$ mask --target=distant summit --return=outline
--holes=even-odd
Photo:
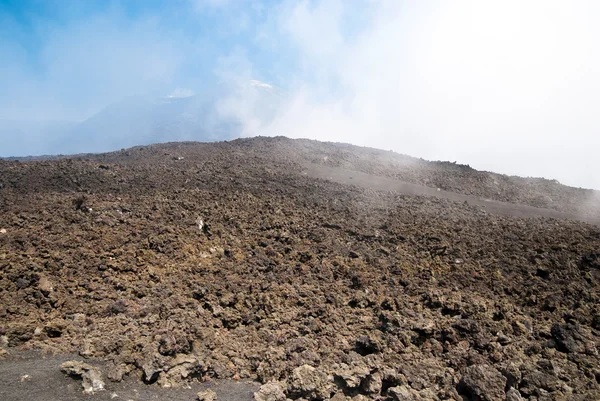
[[[235,139],[243,135],[247,122],[266,124],[276,117],[286,98],[286,92],[272,85],[256,80],[251,80],[241,84],[220,86],[215,89],[198,93],[186,88],[178,88],[166,96],[134,96],[109,105],[91,117],[79,123],[46,126],[45,122],[37,124],[14,122],[5,125],[0,134],[0,157],[16,156],[107,152],[123,148],[160,142],[181,141],[194,141],[209,142]]]

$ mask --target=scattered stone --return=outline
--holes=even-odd
[[[141,368],[144,374],[144,381],[147,383],[152,383],[156,381],[161,372],[164,372],[164,362],[160,354],[156,353],[152,355],[148,355],[141,365]]]
[[[68,324],[65,320],[61,319],[54,319],[49,322],[46,325],[43,329],[43,332],[50,338],[56,338],[60,337],[67,328]]]
[[[217,398],[217,394],[212,390],[211,389],[207,389],[207,390],[197,393],[197,397],[198,401],[215,401]]]
[[[67,361],[62,364],[60,368],[62,372],[68,375],[80,378],[84,381],[82,382],[83,392],[87,394],[94,394],[95,392],[104,390],[104,382],[100,370],[97,368],[85,363],[76,361]]]
[[[1,229],[0,230],[0,234],[6,234],[7,232],[8,231],[4,228],[3,228]]]
[[[356,342],[356,346],[355,348],[358,353],[363,356],[371,354],[381,352],[381,346],[369,336],[361,336]]]
[[[518,388],[519,383],[520,383],[522,378],[522,374],[519,369],[517,365],[513,362],[509,362],[501,371],[504,376],[505,376],[507,380],[506,385],[507,388]]]
[[[349,366],[346,364],[341,364],[341,368],[337,370],[334,376],[339,379],[343,381],[346,387],[350,389],[354,389],[358,387],[361,383],[363,379],[369,375],[371,371],[367,366],[363,364],[356,366]]]
[[[461,379],[457,386],[457,390],[459,394],[469,397],[474,400],[481,401],[504,401],[505,397],[505,392],[506,378],[496,369],[488,365],[474,365],[467,368]]]
[[[45,277],[41,277],[38,282],[38,287],[44,296],[48,296],[52,292],[54,288],[52,284],[49,279]]]
[[[163,387],[173,387],[181,385],[182,381],[186,379],[194,373],[201,371],[201,365],[198,359],[193,356],[185,354],[179,354],[166,365],[164,369],[165,371],[161,373],[157,383]]]
[[[551,331],[552,337],[556,343],[557,349],[562,352],[569,353],[583,353],[586,349],[586,343],[589,339],[589,336],[581,325],[577,324],[559,324],[557,323],[552,326]]]
[[[199,216],[198,216],[196,220],[196,223],[198,227],[200,233],[205,235],[210,236],[210,229],[207,223]]]
[[[522,394],[529,396],[539,392],[540,389],[551,392],[559,390],[561,387],[561,381],[557,377],[539,370],[534,370],[524,375],[520,384],[519,389]]]
[[[107,367],[107,371],[106,375],[108,379],[114,382],[118,382],[122,381],[124,376],[129,373],[130,373],[133,367],[132,365],[122,364],[109,363]]]
[[[30,286],[31,282],[29,280],[22,278],[18,278],[15,282],[17,289],[24,289]]]
[[[380,394],[382,389],[383,375],[377,371],[366,377],[367,378],[363,381],[362,386],[364,390],[367,394]]]
[[[281,383],[277,382],[269,382],[262,385],[258,391],[254,393],[254,399],[257,401],[285,401],[286,397],[282,387]]]
[[[506,401],[522,401],[523,399],[519,391],[514,388],[511,388],[507,391],[506,396]]]
[[[83,327],[86,323],[86,315],[82,313],[76,313],[72,315],[72,320],[74,325],[78,327]]]
[[[288,383],[288,390],[289,394],[296,398],[304,397],[310,400],[319,400],[329,398],[333,387],[326,374],[317,370],[313,367],[308,365],[303,365],[295,369],[294,369]]]
[[[394,401],[420,401],[421,399],[419,392],[406,385],[394,387],[388,389],[388,395],[391,396]]]
[[[508,336],[501,332],[500,331],[497,335],[497,342],[501,344],[502,345],[506,345],[511,343],[513,341]]]
[[[127,311],[129,305],[128,304],[126,300],[120,299],[110,304],[108,308],[107,309],[107,313],[111,315],[115,315],[119,314],[124,313]]]
[[[32,377],[30,375],[26,374],[21,376],[19,381],[22,382],[28,381],[31,380]]]

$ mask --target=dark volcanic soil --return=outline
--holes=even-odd
[[[81,380],[74,379],[63,374],[57,367],[67,360],[83,360],[81,356],[65,354],[50,356],[39,355],[39,352],[29,351],[10,356],[0,361],[0,401],[35,401],[39,400],[50,401],[75,401],[83,399],[97,401],[121,400],[140,401],[189,401],[197,399],[196,394],[209,389],[218,394],[218,401],[252,401],[254,392],[258,389],[258,385],[240,380],[209,381],[202,383],[187,382],[181,387],[164,389],[157,386],[146,385],[136,377],[129,377],[119,382],[107,382],[104,390],[91,395],[82,394]],[[94,360],[87,360],[88,363],[101,369],[105,369],[105,362]]]
[[[428,163],[368,149],[281,138],[259,138],[216,144],[165,144],[73,159],[29,162],[0,161],[0,345],[9,353],[35,349],[104,360],[103,374],[111,381],[138,379],[157,386],[179,386],[188,382],[220,379],[278,381],[268,401],[280,400],[280,388],[288,399],[423,400],[600,400],[600,227],[568,219],[575,216],[593,223],[600,216],[594,192],[569,188],[550,181],[498,176],[447,163]],[[451,191],[439,197],[404,194],[368,184],[348,185],[317,178],[309,170],[319,165],[348,169]],[[479,197],[546,208],[563,213],[555,219],[528,209],[532,217],[518,217],[481,206]],[[453,191],[472,198],[457,198]]]

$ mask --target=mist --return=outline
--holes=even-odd
[[[432,160],[458,161],[481,169],[510,174],[554,178],[571,185],[600,188],[600,160],[596,156],[600,148],[599,121],[595,112],[600,104],[599,52],[594,51],[594,41],[600,34],[594,25],[600,16],[600,8],[597,2],[527,1],[379,2],[371,4],[368,24],[350,39],[343,34],[344,3],[338,0],[317,3],[301,2],[280,13],[279,30],[302,56],[304,69],[294,82],[293,97],[285,112],[271,125],[260,128],[269,133],[345,142],[392,150]]]
[[[236,116],[243,124],[243,135],[282,135],[370,146],[432,160],[448,160],[499,173],[550,178],[569,185],[600,189],[600,157],[600,122],[595,112],[600,108],[600,56],[594,43],[599,36],[600,5],[593,1],[395,1],[358,0],[288,1],[176,1],[171,8],[131,10],[133,2],[111,2],[111,7],[77,10],[77,1],[53,23],[33,19],[26,30],[10,10],[0,9],[0,87],[0,119],[71,121],[83,121],[110,104],[132,95],[202,94],[213,82],[230,84],[254,79],[273,85],[282,96],[274,117],[272,103],[267,114],[256,110],[256,93],[238,89],[217,102],[217,109],[226,117]],[[35,30],[38,50],[31,52],[27,29]]]

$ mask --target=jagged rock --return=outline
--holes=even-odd
[[[419,396],[421,401],[439,401],[439,397],[436,395],[434,390],[429,388],[427,388],[420,391],[419,392]]]
[[[412,329],[422,335],[427,336],[431,336],[433,333],[435,329],[435,323],[433,320],[429,319],[419,319],[419,320],[413,323],[412,325]]]
[[[152,383],[156,381],[159,377],[160,373],[165,371],[166,363],[164,357],[157,352],[152,351],[156,349],[153,344],[147,346],[145,351],[146,353],[145,358],[140,361],[137,361],[137,365],[141,368],[144,374],[144,381],[148,383]]]
[[[196,357],[184,354],[180,354],[168,363],[168,372],[171,373],[171,372],[176,373],[182,378],[186,378],[193,373],[200,367],[201,363]]]
[[[53,285],[49,279],[45,277],[41,277],[39,280],[38,285],[39,290],[41,291],[44,296],[48,296],[54,289]]]
[[[511,388],[507,391],[506,396],[506,401],[522,401],[523,399],[519,391],[514,388]]]
[[[357,388],[361,384],[362,380],[366,378],[371,372],[370,368],[363,364],[350,366],[342,364],[341,368],[336,371],[335,374],[336,377],[342,379],[347,387],[351,389]]]
[[[557,349],[562,352],[571,353],[579,352],[580,353],[585,352],[586,348],[586,342],[589,341],[590,336],[580,324],[561,324],[555,323],[551,329],[551,334],[556,343]]]
[[[502,374],[506,377],[507,381],[506,383],[506,387],[512,387],[517,388],[522,378],[522,374],[517,365],[513,362],[509,362],[503,369],[501,369]]]
[[[54,319],[47,323],[43,330],[46,335],[51,338],[56,338],[61,336],[65,330],[67,328],[68,324],[65,320],[61,319]]]
[[[345,396],[342,392],[338,392],[332,397],[330,401],[345,401],[349,400],[349,397]]]
[[[361,355],[368,355],[380,352],[381,350],[381,345],[376,340],[369,336],[363,336],[357,339],[355,348],[357,352]]]
[[[459,394],[469,397],[475,401],[504,401],[505,395],[504,391],[506,383],[506,378],[496,369],[488,365],[474,365],[467,368],[456,388]]]
[[[363,390],[368,394],[377,394],[381,393],[382,388],[383,376],[381,372],[376,371],[366,377],[362,384]]]
[[[285,401],[286,397],[282,387],[281,383],[277,382],[269,382],[262,385],[258,391],[254,393],[254,399],[257,401]]]
[[[388,395],[392,397],[393,400],[398,401],[420,401],[421,399],[418,391],[413,389],[409,386],[403,385],[404,386],[393,387],[388,389]]]
[[[304,397],[310,400],[319,399],[326,399],[330,396],[333,386],[325,373],[319,371],[313,367],[308,365],[303,365],[293,370],[292,374],[288,382],[288,392],[296,398],[300,397]]]
[[[189,355],[180,354],[167,363],[162,372],[161,372],[157,381],[160,386],[164,388],[168,388],[180,386],[184,380],[192,374],[201,370],[201,365],[197,358]]]
[[[86,323],[86,315],[82,313],[76,313],[72,315],[72,319],[73,325],[79,327],[83,327]]]
[[[500,331],[497,335],[497,342],[501,344],[502,345],[506,345],[512,342],[511,338],[503,333],[501,332]]]
[[[543,372],[539,370],[535,370],[523,375],[523,378],[519,387],[522,394],[527,395],[531,395],[536,393],[541,389],[551,392],[561,389],[561,381],[556,377],[550,374]]]
[[[95,349],[93,345],[90,341],[86,339],[81,346],[80,350],[79,351],[79,355],[85,358],[89,358],[93,356]]]
[[[109,363],[106,369],[106,375],[108,379],[115,382],[119,382],[123,380],[123,378],[126,374],[130,373],[134,366],[126,364],[116,364],[113,362]]]
[[[198,401],[214,401],[217,399],[217,395],[213,390],[209,389],[206,390],[201,392],[197,392],[197,397]]]
[[[97,368],[85,363],[76,361],[66,361],[60,367],[61,371],[71,376],[80,377],[82,378],[82,386],[84,390],[83,392],[87,394],[92,394],[98,391],[104,390],[104,382],[100,370]]]

